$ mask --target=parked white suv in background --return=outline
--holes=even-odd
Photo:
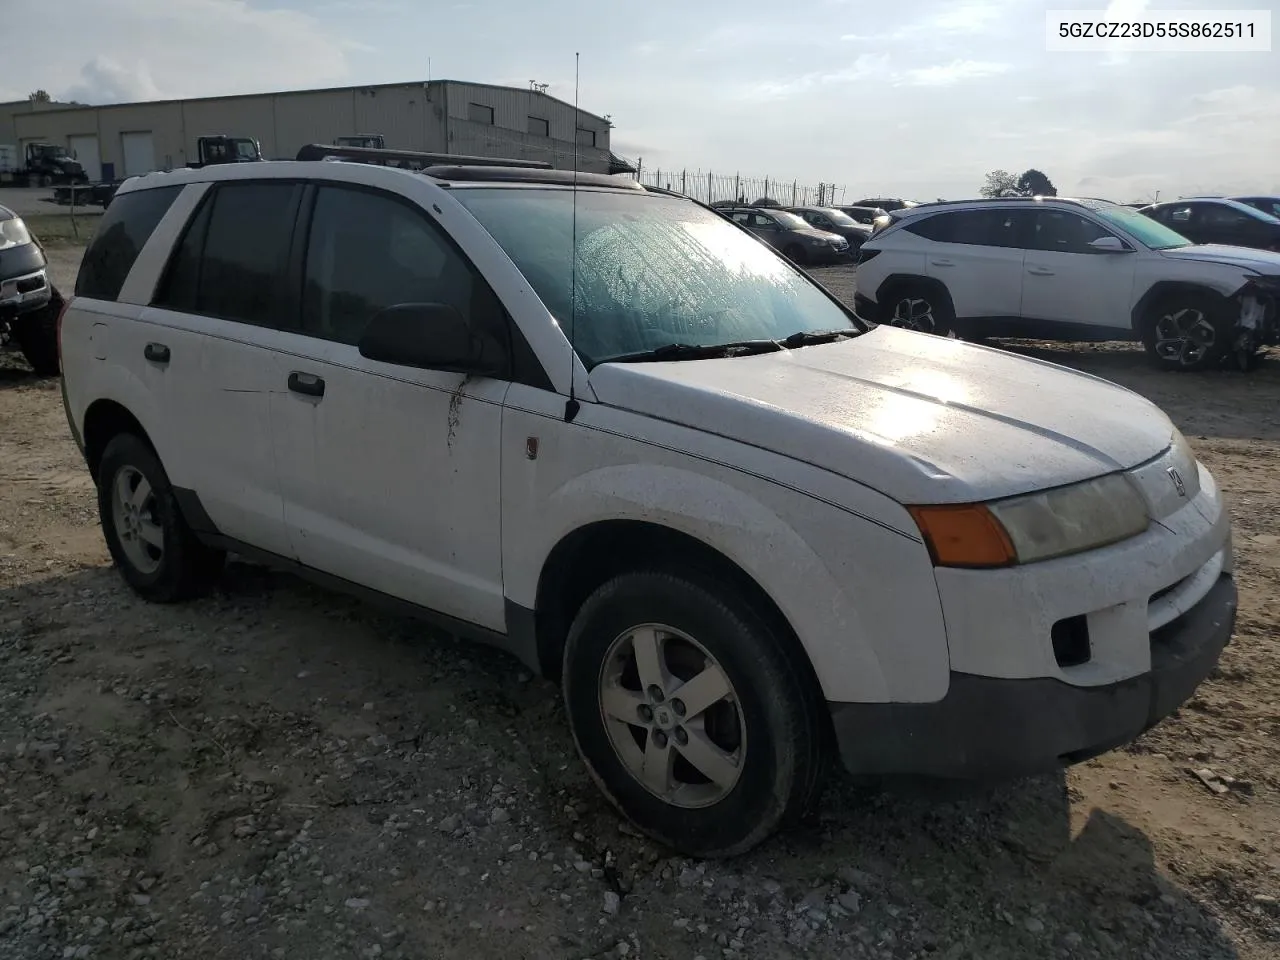
[[[1174,370],[1202,370],[1233,358],[1244,370],[1252,366],[1262,346],[1280,344],[1280,253],[1217,245],[1196,245],[1173,230],[1128,207],[1102,201],[1059,198],[1016,198],[924,204],[890,214],[891,223],[865,243],[859,256],[856,308],[867,319],[943,335],[953,331],[963,338],[1009,337],[1089,341],[1140,340],[1157,364]]]
[[[188,597],[219,570],[227,551],[280,564],[337,587],[391,600],[507,650],[560,685],[582,758],[609,800],[651,836],[690,855],[724,855],[749,848],[813,802],[834,749],[851,771],[972,777],[1046,771],[1129,741],[1180,705],[1215,665],[1233,627],[1236,604],[1229,522],[1217,485],[1164,414],[1140,396],[1090,376],[947,339],[865,324],[780,255],[707,207],[607,177],[550,171],[435,166],[422,173],[346,162],[264,163],[150,175],[126,182],[105,214],[60,325],[67,417],[95,480],[106,544],[126,581],[155,602]]]

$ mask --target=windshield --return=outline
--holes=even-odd
[[[849,316],[804,274],[771,249],[715,213],[684,200],[645,193],[581,190],[577,191],[576,295],[571,300],[574,193],[563,189],[461,188],[454,193],[504,249],[572,340],[587,367],[672,344],[709,345],[785,338],[796,333],[859,329]],[[570,326],[570,303],[576,304]]]
[[[842,211],[834,209],[822,211],[836,226],[857,226],[856,221]]]
[[[1118,206],[1109,206],[1095,209],[1095,214],[1132,235],[1150,249],[1157,250],[1171,249],[1191,245],[1191,241],[1185,237],[1133,208]]]
[[[787,229],[811,229],[811,225],[801,217],[799,215],[783,211],[770,211],[770,215],[776,218],[781,225]]]

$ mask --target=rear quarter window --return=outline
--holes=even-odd
[[[114,198],[104,214],[96,234],[85,253],[75,287],[75,296],[108,301],[115,301],[142,249],[182,189],[182,184],[157,188],[133,191]]]

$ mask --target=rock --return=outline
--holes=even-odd
[[[1042,933],[1045,928],[1042,921],[1034,917],[1026,918],[1024,925],[1028,932],[1035,934]]]
[[[460,818],[456,815],[450,815],[445,817],[438,823],[437,828],[440,832],[447,833],[452,833],[458,829],[460,822]]]
[[[509,811],[502,807],[496,807],[491,811],[490,818],[491,822],[497,824],[508,822],[511,816]]]
[[[616,915],[620,908],[620,898],[618,894],[612,891],[606,891],[603,896],[603,912],[609,915]]]
[[[837,901],[841,907],[850,913],[855,914],[859,913],[862,907],[862,897],[856,892],[851,890],[837,897]]]
[[[700,880],[700,875],[694,870],[689,868],[685,868],[680,871],[678,882],[681,887],[689,888],[695,886]]]
[[[356,910],[362,910],[368,907],[371,902],[366,898],[350,898],[346,900],[344,905],[349,909]]]
[[[146,894],[133,894],[131,897],[133,903],[138,906],[145,906],[151,903],[151,897]]]
[[[1075,931],[1069,931],[1064,937],[1064,943],[1069,947],[1074,948],[1080,946],[1083,941],[1082,935]]]

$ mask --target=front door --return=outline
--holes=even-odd
[[[489,323],[502,314],[496,297],[435,222],[420,207],[398,194],[326,183],[309,191],[310,231],[300,268],[303,276],[302,330],[279,341],[271,412],[286,520],[299,561],[315,569],[490,629],[505,631],[500,538],[500,451],[503,401],[509,382],[374,361],[362,357],[357,344],[367,323],[380,310],[399,303],[441,302],[451,304],[473,323]]]
[[[1116,235],[1104,227],[1073,212],[1060,210],[1042,210],[1035,213],[1034,227],[1025,259],[1022,283],[1022,309],[1024,318],[1064,326],[1063,332],[1072,332],[1075,327],[1127,331],[1131,326],[1129,308],[1135,276],[1134,252],[1112,253],[1095,251],[1089,245],[1093,240]],[[1089,332],[1081,328],[1076,333]]]

